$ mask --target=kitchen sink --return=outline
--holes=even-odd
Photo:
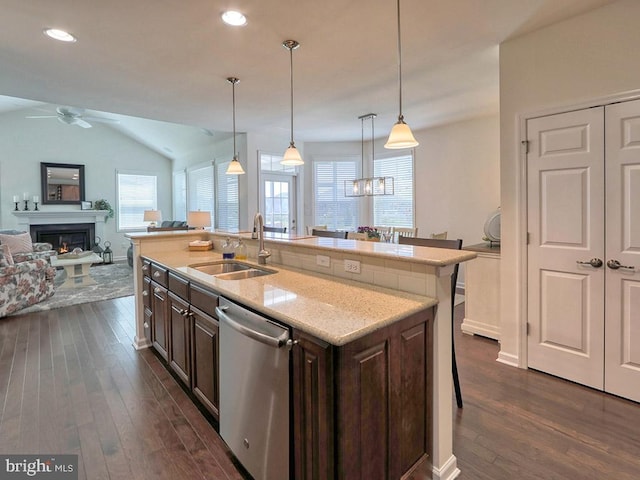
[[[253,265],[231,260],[223,260],[221,261],[211,262],[189,265],[189,267],[223,280],[239,280],[277,273],[273,270],[260,268]]]

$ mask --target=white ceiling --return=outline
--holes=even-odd
[[[38,106],[53,112],[58,104],[87,108],[92,115],[109,112],[201,127],[212,131],[231,131],[231,87],[225,77],[236,76],[242,81],[236,86],[237,130],[288,137],[290,117],[289,52],[280,45],[287,39],[296,39],[302,46],[293,53],[295,92],[295,141],[361,140],[359,115],[377,112],[376,132],[383,137],[395,121],[398,113],[396,5],[394,0],[89,0],[2,0],[0,31],[0,95],[37,100],[50,104]],[[498,46],[501,41],[609,3],[615,0],[401,0],[404,106],[405,119],[414,130],[498,111]],[[246,13],[249,25],[239,28],[227,27],[220,19],[220,13],[229,6]],[[73,45],[54,42],[41,34],[45,26],[66,29],[79,38]],[[0,99],[0,110],[24,108],[35,104],[16,105],[17,99]],[[130,127],[144,130],[140,122]]]

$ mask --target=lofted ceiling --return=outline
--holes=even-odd
[[[148,141],[165,136],[163,122],[191,125],[213,132],[231,131],[231,87],[225,78],[236,75],[237,129],[288,138],[290,117],[289,52],[280,45],[287,39],[299,40],[301,47],[293,53],[295,96],[295,141],[327,141],[360,140],[360,115],[376,111],[376,132],[385,136],[398,115],[396,0],[122,0],[96,1],[56,0],[3,0],[0,26],[0,111],[34,107],[54,112],[58,104],[86,108],[93,115],[109,112],[161,121],[148,123],[122,118],[118,127]],[[504,40],[598,7],[614,0],[402,0],[403,108],[406,120],[414,130],[499,111],[498,46]],[[236,29],[223,24],[219,16],[227,7],[243,11],[249,20],[247,25]],[[79,39],[70,45],[53,41],[41,34],[45,27],[65,28]],[[22,102],[20,98],[41,102]]]

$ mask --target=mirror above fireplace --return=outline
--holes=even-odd
[[[42,204],[79,204],[85,200],[85,190],[84,165],[41,162]]]

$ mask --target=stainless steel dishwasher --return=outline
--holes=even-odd
[[[216,310],[219,318],[220,350],[220,407],[219,416],[220,434],[236,457],[256,480],[289,480],[289,369],[291,340],[289,329],[221,297],[219,306]]]

